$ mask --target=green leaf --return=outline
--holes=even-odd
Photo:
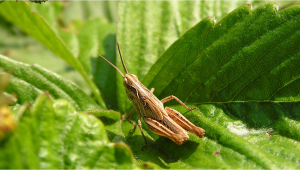
[[[209,17],[204,19],[188,31],[168,48],[151,68],[142,81],[145,86],[155,89],[154,93],[161,99],[173,94],[186,103],[190,103],[189,107],[197,106],[199,111],[187,111],[175,101],[166,103],[183,114],[188,119],[196,125],[206,130],[205,137],[201,139],[190,133],[189,141],[180,146],[176,145],[173,141],[160,137],[149,130],[145,123],[141,123],[149,146],[143,152],[139,149],[145,144],[138,128],[133,134],[128,133],[132,126],[129,122],[113,122],[102,120],[106,125],[109,141],[125,141],[131,148],[138,162],[149,161],[158,165],[163,168],[209,168],[270,169],[299,168],[300,157],[299,150],[300,146],[299,99],[299,93],[298,78],[300,73],[298,67],[299,63],[300,25],[300,6],[294,6],[278,11],[278,6],[272,2],[259,7],[253,10],[250,5],[245,5],[235,10],[216,23],[213,18]],[[126,59],[129,54],[126,46],[127,55],[123,54],[129,72],[135,74],[140,72],[134,70],[142,59],[136,56]],[[120,36],[128,45],[137,41],[129,41],[125,34],[121,34],[128,27],[124,26]],[[126,93],[119,97],[121,103],[125,101]],[[128,12],[130,9],[125,4],[121,9]],[[135,113],[132,120],[138,120]],[[123,104],[124,112],[128,107]],[[137,27],[143,24],[137,24],[131,27]],[[147,35],[147,31],[143,31],[143,35]],[[144,76],[137,74],[140,79]],[[151,46],[152,42],[146,45]],[[119,82],[121,88],[121,78]]]
[[[90,79],[86,73],[81,63],[79,62],[61,39],[46,22],[41,16],[36,13],[30,11],[30,7],[24,2],[12,3],[14,2],[8,2],[1,4],[0,9],[1,7],[0,14],[6,19],[19,27],[25,32],[33,37],[39,41],[64,60],[79,72],[91,89],[96,98],[100,105],[104,108],[106,107],[101,97],[98,89],[94,83]],[[69,43],[76,43],[73,38]],[[72,39],[72,34],[71,37]]]
[[[144,77],[158,57],[162,55],[172,43],[185,33],[189,29],[203,19],[210,16],[220,19],[236,8],[242,5],[253,2],[254,1],[203,1],[198,0],[194,1],[122,1],[119,5],[119,21],[117,34],[118,36],[118,41],[120,44],[124,59],[129,71],[129,73],[137,75],[141,81]],[[117,89],[120,94],[117,96],[119,109],[123,111],[128,111],[132,105],[128,102],[126,94],[121,93],[125,90],[122,84],[123,80],[120,75],[117,80]],[[123,69],[120,59],[117,58],[117,64],[118,68]],[[255,1],[256,5],[261,1]],[[201,38],[201,43],[205,43]]]
[[[90,114],[91,114],[97,117],[101,117],[104,116],[113,120],[120,120],[121,118],[121,117],[120,113],[112,110],[104,110],[106,111],[100,110],[94,110],[92,111],[88,111],[85,113]]]
[[[75,109],[70,103],[65,100],[57,100],[53,103],[46,95],[42,94],[35,102],[32,108],[24,113],[18,124],[17,129],[13,135],[6,141],[2,142],[0,149],[0,169],[20,168],[25,169],[29,168],[42,169],[57,168],[61,169],[86,168],[100,169],[115,168],[135,168],[141,165],[136,165],[133,160],[133,155],[129,148],[125,145],[121,143],[117,144],[110,143],[106,135],[104,125],[92,115],[81,113],[77,113]]]
[[[206,39],[201,44],[191,41],[191,32],[196,33],[201,27],[202,22],[197,25],[190,31],[173,44],[150,70],[152,75],[145,79],[145,85],[152,87],[155,83],[156,92],[160,97],[168,95],[175,92],[176,96],[186,102],[192,103],[211,102],[256,101],[298,101],[299,88],[296,84],[299,70],[297,69],[298,55],[298,19],[299,6],[295,6],[281,11],[277,11],[277,6],[273,4],[268,4],[252,11],[249,5],[239,8],[217,23],[203,36],[199,35],[198,40]],[[191,43],[183,43],[189,48],[175,48],[187,39]],[[190,88],[176,92],[176,89],[183,89],[188,86]],[[165,81],[157,83],[162,77]],[[184,54],[187,56],[180,58]]]
[[[24,104],[28,102],[33,103],[37,96],[45,91],[48,91],[51,97],[55,99],[61,98],[66,99],[74,105],[76,109],[81,111],[86,110],[103,110],[95,101],[85,94],[82,90],[72,83],[53,73],[35,64],[29,65],[14,61],[4,56],[0,55],[0,67],[4,68],[6,72],[7,71],[12,71],[13,74],[6,89],[6,92],[11,93],[16,93],[18,96],[18,104]]]

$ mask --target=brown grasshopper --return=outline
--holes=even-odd
[[[129,74],[125,66],[121,53],[120,48],[118,42],[117,44],[118,48],[123,67],[126,73],[125,75],[114,65],[106,59],[99,55],[103,59],[116,69],[120,73],[124,79],[124,84],[128,98],[134,103],[134,107],[129,113],[126,118],[134,127],[130,132],[134,131],[137,125],[131,121],[130,118],[136,108],[138,115],[138,126],[145,141],[145,145],[140,149],[143,150],[147,145],[147,141],[143,133],[141,123],[141,116],[150,130],[161,136],[164,136],[172,140],[179,145],[188,140],[189,136],[185,130],[189,131],[201,138],[205,135],[205,130],[201,128],[196,126],[188,120],[181,114],[177,111],[173,109],[166,107],[164,109],[163,103],[174,99],[180,103],[184,108],[188,110],[193,110],[198,108],[189,108],[180,100],[175,96],[170,96],[160,100],[153,94],[154,88],[149,90],[138,80],[137,76],[133,74]]]

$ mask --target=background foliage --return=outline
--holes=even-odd
[[[299,168],[299,135],[300,125],[298,80],[300,9],[299,5],[288,1],[273,3],[254,1],[173,1],[91,2],[48,2],[40,4],[20,2],[4,2],[0,4],[0,66],[5,69],[0,74],[5,77],[7,72],[12,73],[0,101],[7,101],[7,98],[15,98],[8,109],[7,102],[1,102],[0,119],[0,168],[199,168]],[[188,112],[176,102],[166,103],[184,114],[190,121],[206,130],[206,135],[202,140],[191,134],[189,141],[180,146],[167,139],[157,136],[143,123],[144,132],[148,141],[148,147],[144,152],[140,150],[144,143],[139,129],[130,135],[131,124],[121,121],[121,114],[126,113],[134,106],[128,101],[121,78],[112,67],[96,56],[102,55],[122,69],[116,50],[116,41],[120,43],[122,53],[129,72],[137,75],[148,88],[155,87],[154,93],[160,99],[170,95],[175,95],[190,106],[196,106],[200,110]],[[132,119],[137,120],[137,113]],[[5,85],[4,78],[1,86]]]

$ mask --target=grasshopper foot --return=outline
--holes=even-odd
[[[135,131],[136,127],[135,123],[134,126],[133,124],[134,128],[129,130],[130,133],[133,133]]]
[[[190,108],[187,110],[196,110],[194,109],[198,110],[200,110],[196,107],[192,107],[194,108]]]
[[[147,142],[141,149],[141,151],[144,151],[147,145]]]

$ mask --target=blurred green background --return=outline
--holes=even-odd
[[[83,89],[86,93],[91,95],[91,91],[82,78],[82,76],[68,64],[63,60],[54,54],[47,48],[30,36],[27,35],[16,26],[8,21],[0,15],[0,53],[13,59],[19,61],[29,64],[35,63],[62,76],[63,77],[75,83]],[[87,21],[97,18],[101,18],[104,22],[111,23],[112,27],[116,27],[117,15],[118,15],[117,6],[118,1],[75,1],[71,2],[53,1],[40,4],[28,2],[32,10],[42,15],[54,29],[60,31],[67,36],[73,33],[78,34]],[[111,28],[113,34],[116,35],[116,28]],[[8,3],[14,3],[13,1]]]

